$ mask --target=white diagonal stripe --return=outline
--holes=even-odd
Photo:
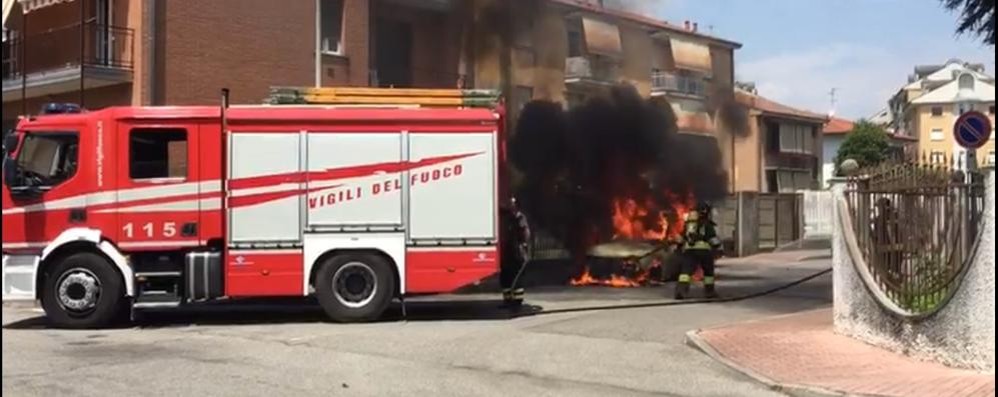
[[[135,188],[92,193],[69,197],[31,205],[3,210],[3,216],[44,211],[51,211],[118,203],[122,205],[126,205],[131,202],[156,198],[197,194],[210,194],[220,191],[220,180],[208,181]],[[207,209],[220,209],[220,204],[213,204],[214,208],[204,208]],[[102,213],[115,212],[115,209],[98,211]],[[143,206],[140,208],[147,208],[153,206]],[[135,212],[145,212],[143,211],[131,211]]]

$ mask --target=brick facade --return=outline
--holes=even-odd
[[[165,25],[160,27],[165,33],[162,41],[163,73],[162,97],[167,105],[209,104],[216,102],[221,88],[231,89],[233,103],[259,103],[267,96],[270,85],[314,85],[315,1],[227,0],[200,1],[194,0],[171,0],[165,4]]]
[[[323,56],[321,75],[323,86],[367,86],[369,82],[370,36],[369,32],[370,18],[370,0],[348,0],[344,2],[343,16],[343,34],[342,38],[343,52],[342,56],[335,56],[327,55]]]

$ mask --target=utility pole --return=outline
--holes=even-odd
[[[85,108],[85,72],[87,60],[86,55],[86,1],[79,1],[79,15],[80,20],[79,33],[79,66],[80,70],[79,95],[79,104],[80,108]],[[97,27],[95,22],[95,32]]]
[[[838,89],[833,87],[829,92],[830,102],[830,115],[835,115],[836,113],[837,101],[837,95]]]

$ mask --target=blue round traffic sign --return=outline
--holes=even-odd
[[[954,126],[954,136],[958,144],[967,149],[978,149],[984,146],[990,140],[992,132],[992,124],[988,116],[982,113],[974,111],[966,113],[958,118]]]

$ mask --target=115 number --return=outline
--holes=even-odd
[[[140,237],[150,238],[159,237],[169,238],[176,237],[178,233],[176,222],[165,222],[157,226],[154,222],[149,222],[139,226],[137,230],[135,223],[128,223],[123,226],[123,231],[127,239],[135,238],[137,232]]]

